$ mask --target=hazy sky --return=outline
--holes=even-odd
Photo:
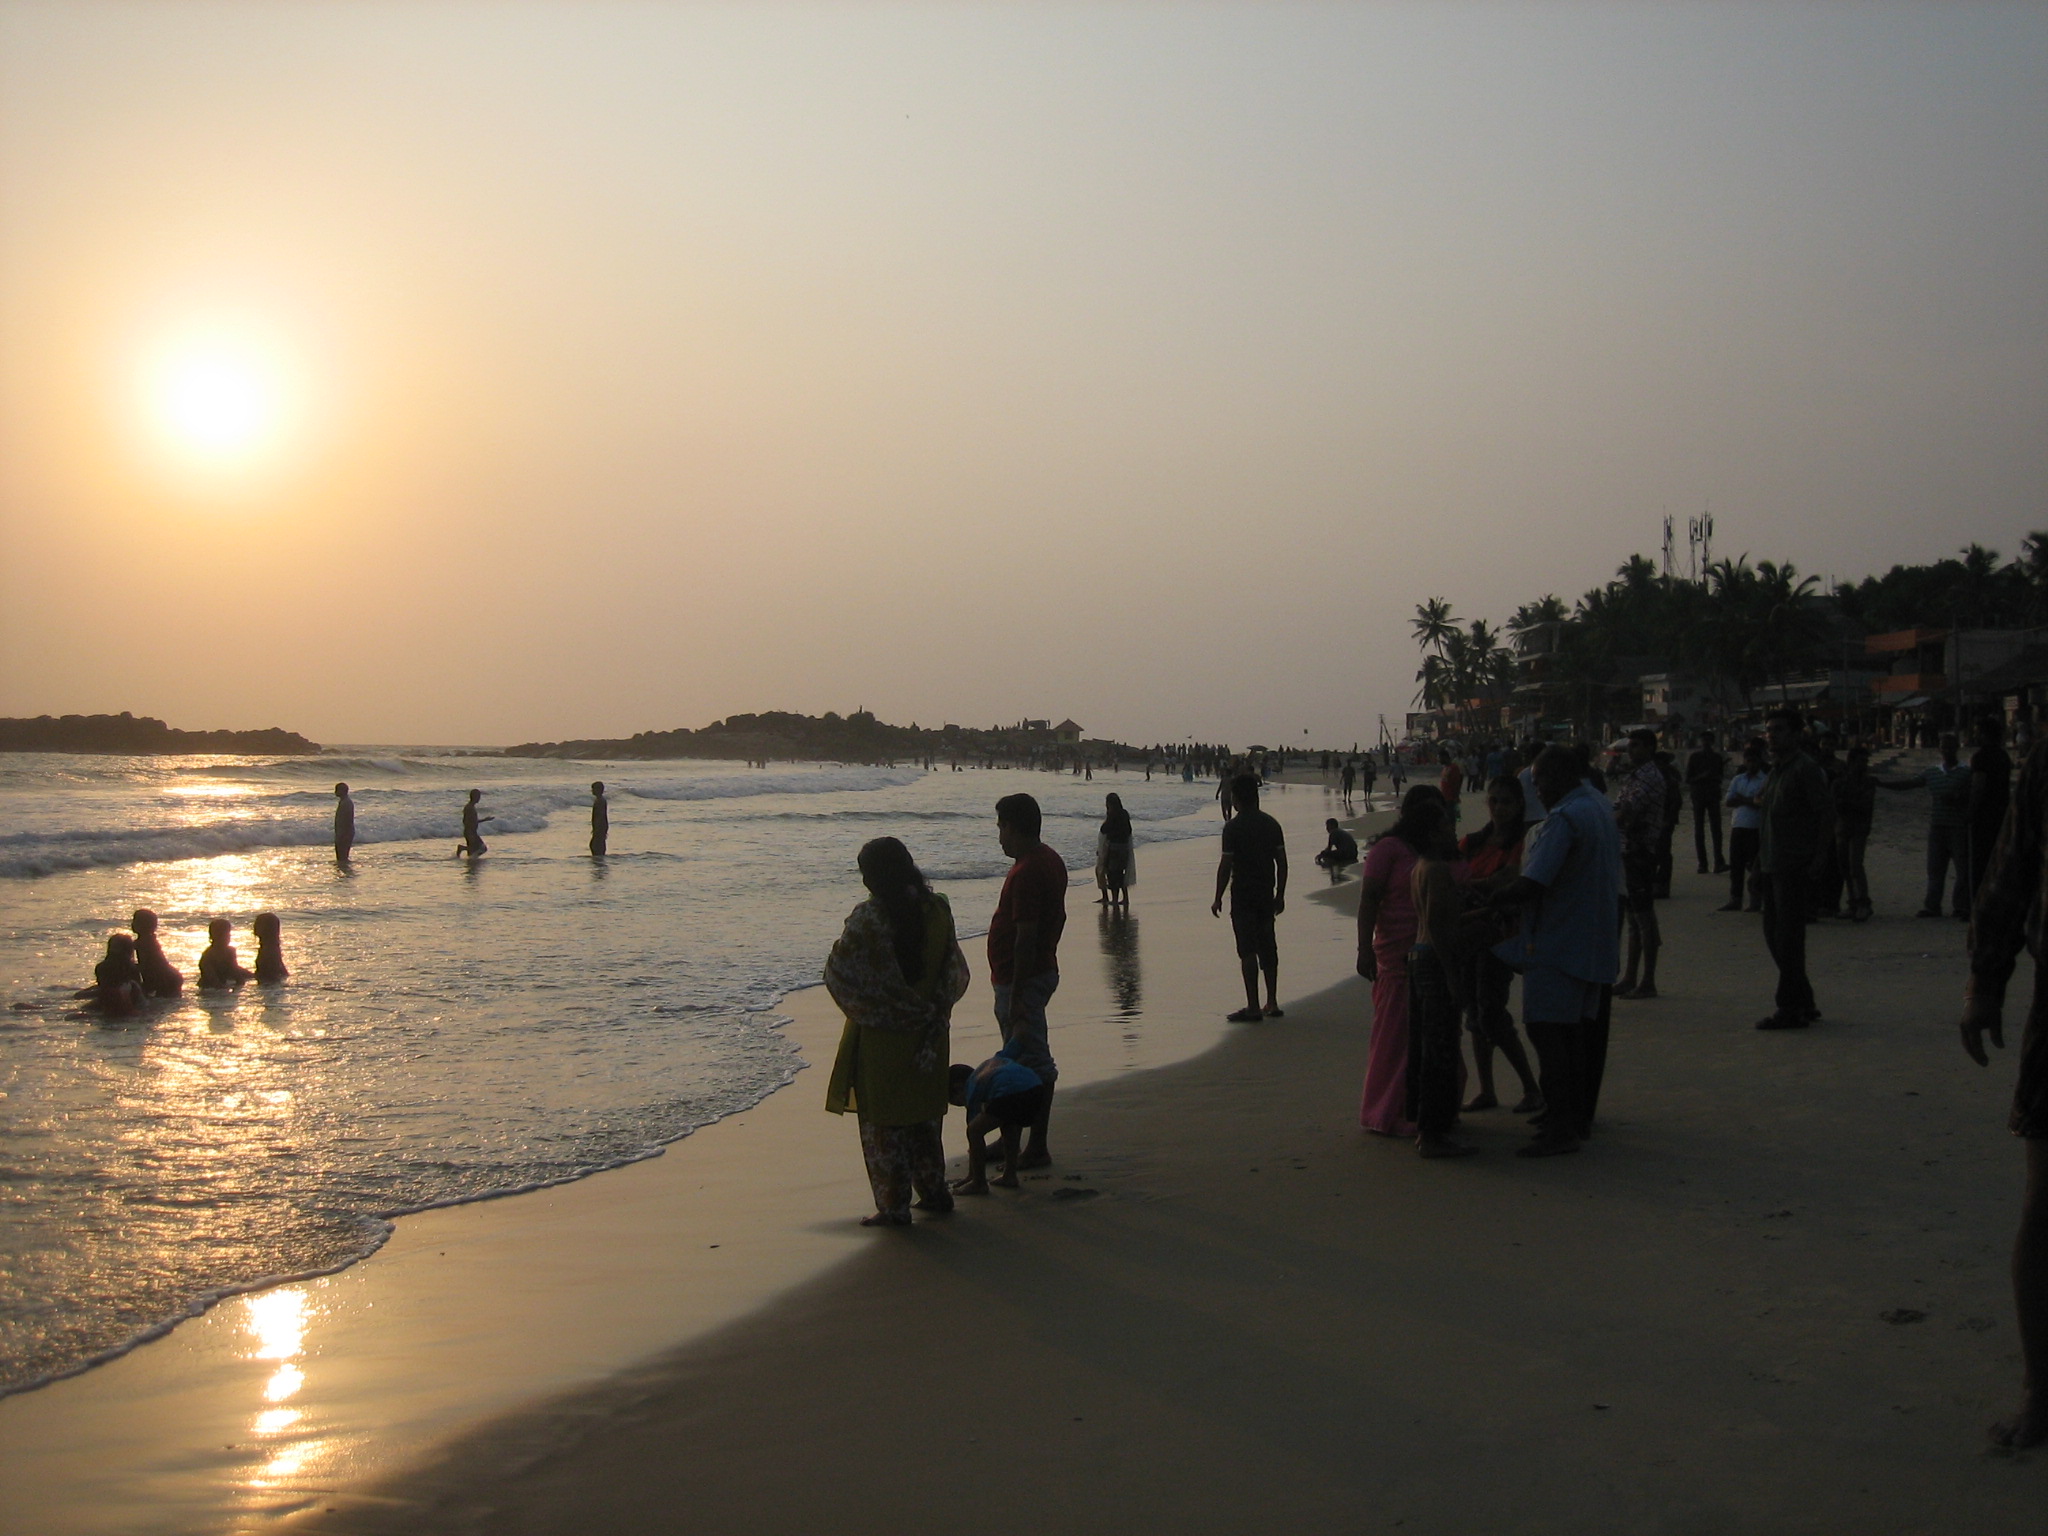
[[[1416,662],[1405,621],[1428,595],[1497,621],[1528,596],[1576,594],[1710,504],[1725,552],[1847,577],[2048,526],[2048,7],[1872,4],[905,5],[0,3],[0,714],[134,709],[190,726],[286,725],[327,741],[504,742],[699,724],[735,711],[856,709],[928,724],[1067,715],[1119,737],[1347,742],[1407,707]]]

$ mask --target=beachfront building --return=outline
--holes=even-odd
[[[1083,728],[1070,718],[1066,718],[1052,728],[1054,739],[1057,744],[1067,746],[1079,745],[1083,738]]]

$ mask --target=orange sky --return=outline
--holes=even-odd
[[[1405,619],[1427,595],[1497,621],[1524,597],[1581,590],[1708,503],[1721,546],[1844,576],[2048,527],[2048,8],[1951,5],[862,5],[0,4],[0,714],[131,709],[191,726],[286,725],[327,741],[500,742],[698,724],[737,710],[858,708],[924,724],[1068,715],[1120,737],[1351,741],[1406,707],[1415,663]],[[258,442],[223,454],[165,435],[164,368],[209,345],[255,361]]]

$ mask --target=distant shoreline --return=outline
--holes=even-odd
[[[0,718],[0,751],[116,755],[192,755],[224,752],[243,755],[319,755],[321,746],[297,733],[282,729],[189,731],[170,727],[163,720],[124,713],[117,715],[68,715],[60,717]]]

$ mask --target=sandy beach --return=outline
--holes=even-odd
[[[1466,1117],[1479,1157],[1437,1165],[1356,1128],[1367,993],[1349,973],[1353,884],[1329,890],[1309,862],[1326,797],[1305,786],[1272,797],[1289,828],[1299,894],[1282,929],[1286,1020],[1226,1033],[1235,967],[1205,901],[1213,854],[1201,843],[1147,852],[1137,896],[1145,1030],[1205,1051],[1149,1070],[1119,1071],[1114,956],[1091,953],[1094,910],[1076,887],[1065,962],[1070,1083],[1060,1100],[1054,1170],[946,1220],[888,1234],[853,1227],[866,1195],[850,1129],[818,1110],[819,1073],[648,1163],[533,1196],[407,1218],[387,1250],[343,1275],[308,1285],[291,1359],[261,1353],[258,1303],[233,1303],[112,1367],[0,1405],[1,1529],[596,1532],[932,1529],[962,1519],[997,1531],[2039,1531],[2042,1458],[1986,1455],[1981,1430],[2014,1396],[2019,1369],[2004,1267],[2022,1169],[2003,1122],[2012,1064],[1976,1070],[1954,1044],[1962,926],[1914,921],[1920,805],[1885,805],[1872,861],[1878,920],[1818,925],[1810,945],[1825,1023],[1797,1036],[1755,1033],[1770,985],[1754,918],[1714,914],[1726,883],[1694,876],[1681,848],[1659,1001],[1619,1007],[1600,1138],[1583,1156],[1530,1165],[1508,1156],[1524,1132],[1504,1111]],[[266,1438],[250,1427],[283,1363],[304,1372],[292,1423]],[[791,1000],[808,1059],[838,1028],[820,992]],[[984,1028],[985,995],[962,1003],[960,1039]]]

